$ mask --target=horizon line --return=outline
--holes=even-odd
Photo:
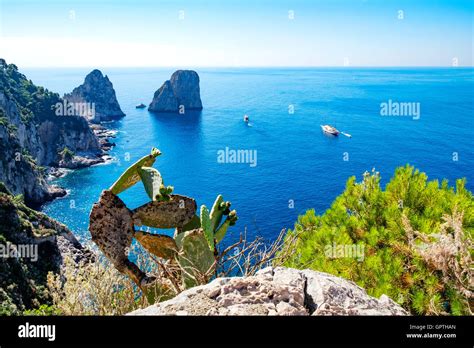
[[[370,69],[377,68],[444,68],[449,69],[470,68],[474,68],[474,65],[460,65],[456,66],[444,65],[402,65],[398,66],[394,65],[352,65],[348,66],[334,65],[319,65],[297,66],[286,65],[276,66],[271,65],[267,66],[250,65],[246,66],[195,66],[191,65],[187,66],[131,66],[106,66],[102,65],[92,66],[20,66],[14,63],[7,63],[10,64],[15,64],[20,69],[50,69],[54,68],[61,69],[71,69],[75,68],[80,69],[90,69],[107,68],[120,69],[124,68],[145,69],[156,68],[165,69],[167,68],[172,69],[201,68],[227,69],[232,68],[232,69],[247,68],[262,68],[266,69],[281,68],[299,69],[318,68],[337,68],[344,69],[359,68],[357,69],[366,68]]]

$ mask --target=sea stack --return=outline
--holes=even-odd
[[[161,87],[155,92],[153,99],[149,106],[148,110],[155,112],[184,113],[189,110],[200,110],[203,108],[200,96],[199,77],[195,71],[191,70],[179,70],[174,72],[169,80],[165,81]]]
[[[119,119],[125,116],[121,109],[116,97],[116,94],[112,84],[107,76],[104,76],[100,70],[95,69],[87,75],[83,84],[77,87],[69,94],[64,95],[64,99],[69,103],[73,103],[76,113],[84,117],[93,123],[98,123],[106,121],[111,121]]]

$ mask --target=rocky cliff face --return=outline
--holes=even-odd
[[[56,94],[35,85],[19,72],[15,66],[0,59],[0,146],[1,150],[0,163],[0,180],[15,194],[24,194],[26,202],[35,205],[65,194],[64,190],[48,185],[45,179],[43,166],[58,166],[62,158],[59,153],[66,148],[77,154],[95,158],[102,154],[98,139],[83,117],[72,115],[57,116],[56,107],[63,103],[62,99]]]
[[[9,189],[15,194],[22,194],[27,202],[33,206],[38,205],[45,201],[51,200],[57,197],[65,196],[65,190],[53,185],[49,185],[46,181],[43,171],[34,161],[30,156],[25,154],[18,140],[14,134],[10,133],[6,127],[0,125],[0,181],[5,182]]]
[[[200,96],[199,77],[195,71],[189,70],[178,70],[172,74],[171,79],[166,81],[155,93],[153,99],[148,108],[150,111],[159,112],[180,112],[184,113],[188,110],[202,110],[202,104]]]
[[[46,278],[48,272],[58,273],[64,261],[65,256],[68,255],[76,262],[93,259],[93,255],[90,251],[82,247],[71,232],[65,226],[46,216],[25,206],[21,201],[11,195],[4,185],[0,182],[0,244],[2,255],[0,262],[0,315],[11,314],[17,315],[28,309],[36,308],[43,304],[49,304],[50,300],[46,288]],[[14,246],[17,253],[12,252]]]
[[[96,69],[87,75],[83,84],[77,87],[69,94],[64,95],[64,99],[68,102],[74,104],[75,113],[85,117],[89,122],[98,123],[106,121],[110,121],[119,119],[125,116],[121,109],[116,97],[116,94],[112,84],[107,76],[103,76],[102,72]]]
[[[247,277],[219,278],[206,285],[193,288],[183,292],[174,298],[130,313],[132,315],[304,315],[409,315],[406,311],[384,294],[378,299],[367,295],[366,291],[352,282],[329,274],[310,270],[299,270],[281,267],[275,268],[270,267],[259,271],[255,276]]]

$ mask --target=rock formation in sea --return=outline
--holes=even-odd
[[[61,153],[68,149],[79,161],[83,158],[102,161],[101,157],[104,153],[98,138],[85,119],[81,116],[57,113],[57,108],[65,103],[59,95],[39,86],[35,85],[22,74],[18,70],[14,64],[8,64],[0,58],[0,179],[13,194],[22,194],[29,205],[37,205],[59,196],[65,195],[65,191],[57,187],[47,184],[45,173],[48,166],[59,166],[63,159]]]
[[[130,313],[128,315],[300,315],[304,316],[311,315],[409,315],[406,311],[384,294],[378,299],[368,295],[365,290],[352,282],[326,273],[309,270],[299,270],[282,267],[273,268],[269,267],[259,271],[255,276],[243,277],[217,278],[208,284],[192,288],[183,292],[174,298]]]
[[[154,93],[153,99],[149,106],[148,110],[156,112],[168,112],[173,113],[177,112],[184,113],[188,110],[200,110],[203,108],[200,96],[199,75],[194,71],[190,70],[179,70],[174,72],[169,80],[165,81],[161,87]]]
[[[89,121],[93,123],[116,120],[125,116],[117,100],[115,91],[112,84],[107,76],[104,76],[100,70],[95,69],[86,76],[83,84],[77,87],[69,94],[64,94],[64,99],[69,103],[73,104],[76,113],[84,117]]]
[[[94,260],[94,255],[87,249],[82,246],[67,227],[41,213],[29,208],[20,200],[12,195],[0,181],[0,218],[1,224],[0,233],[2,252],[10,257],[0,257],[0,315],[21,315],[24,310],[37,308],[43,304],[50,304],[51,300],[46,290],[47,272],[59,273],[67,255],[76,263],[89,260]],[[24,246],[30,248],[25,250]]]

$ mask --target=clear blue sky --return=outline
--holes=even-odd
[[[451,66],[454,58],[462,66],[473,66],[473,0],[296,0],[290,1],[268,0],[189,0],[185,1],[159,0],[109,1],[103,0],[61,1],[53,0],[0,0],[0,56],[22,67],[45,66],[169,66],[177,67],[220,66],[342,66],[346,63],[351,66]],[[289,18],[289,11],[294,11],[294,19]]]

